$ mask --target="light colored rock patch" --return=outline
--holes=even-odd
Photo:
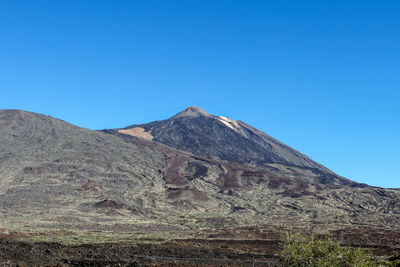
[[[238,122],[229,118],[222,116],[218,116],[217,119],[225,125],[238,133],[248,138],[247,134]]]
[[[238,132],[239,131],[239,127],[240,127],[237,122],[226,117],[222,116],[218,116],[217,119],[228,127]]]
[[[147,140],[152,140],[153,138],[153,136],[149,133],[151,132],[146,132],[144,128],[139,127],[135,127],[135,128],[128,129],[124,130],[125,129],[119,130],[117,131],[120,133],[121,133],[137,137]]]

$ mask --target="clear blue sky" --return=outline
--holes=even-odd
[[[33,1],[1,0],[0,8],[0,108],[15,108],[47,114],[86,128],[97,129],[118,127],[168,118],[189,105],[198,106],[211,113],[245,121],[306,154],[339,174],[356,181],[384,187],[400,187],[399,167],[400,163],[400,1],[250,1],[215,0],[153,1],[61,1]]]

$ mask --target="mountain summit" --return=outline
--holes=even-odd
[[[211,117],[212,115],[198,107],[190,106],[189,107],[170,118],[171,119],[175,119],[185,117],[202,117],[200,116],[207,117]]]
[[[240,164],[244,164],[249,166],[266,167],[274,163],[313,169],[332,174],[330,170],[306,156],[257,129],[241,121],[233,120],[227,117],[213,115],[197,107],[190,106],[169,119],[139,125],[135,124],[122,129],[117,129],[118,132],[161,143],[165,145],[201,156],[212,158],[217,158]]]

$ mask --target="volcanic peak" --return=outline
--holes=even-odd
[[[173,119],[185,117],[211,117],[212,115],[198,107],[190,106],[189,107],[170,118],[171,119]]]

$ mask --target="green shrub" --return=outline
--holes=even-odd
[[[325,239],[317,239],[312,236],[305,239],[306,240],[301,240],[299,236],[288,234],[287,238],[282,244],[279,256],[280,262],[283,266],[358,266],[376,266],[370,260],[370,254],[366,249],[358,248],[342,247],[339,242],[331,238]]]
[[[396,253],[396,254],[391,256],[390,258],[389,256],[387,263],[386,261],[386,266],[391,267],[400,267],[400,254]]]

